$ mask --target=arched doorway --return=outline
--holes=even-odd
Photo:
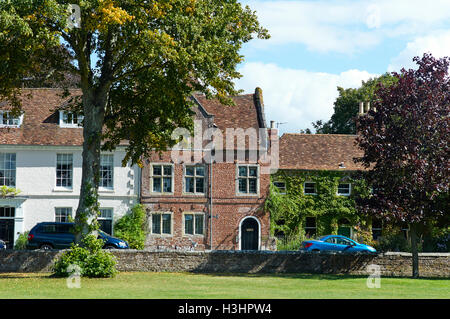
[[[260,244],[260,225],[258,219],[254,217],[250,216],[243,219],[240,224],[240,250],[259,250]]]

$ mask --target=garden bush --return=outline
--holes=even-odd
[[[19,234],[18,238],[15,242],[14,247],[15,250],[25,250],[28,241],[28,237],[29,231],[22,233]]]
[[[104,243],[102,239],[98,239],[93,235],[88,235],[83,238],[82,245],[72,244],[71,248],[63,253],[55,263],[53,267],[53,272],[56,277],[67,277],[71,275],[70,269],[75,265],[79,267],[82,277],[98,278],[113,277],[118,272],[115,268],[116,262],[115,257],[109,252],[102,249]]]
[[[147,232],[147,218],[145,210],[143,206],[139,204],[133,207],[131,212],[121,218],[115,223],[114,228],[114,235],[128,242],[130,248],[135,249],[144,249]]]

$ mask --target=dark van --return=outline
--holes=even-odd
[[[74,223],[50,222],[41,222],[34,226],[29,232],[27,246],[28,249],[65,249],[70,248],[71,244],[75,241],[75,236],[73,232]],[[129,246],[127,242],[109,235],[99,230],[98,232],[99,238],[103,239],[105,243],[103,248],[108,249],[129,249]]]

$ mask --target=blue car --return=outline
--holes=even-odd
[[[336,235],[328,235],[319,238],[315,240],[309,240],[302,243],[303,250],[308,251],[318,251],[316,252],[325,251],[336,251],[353,252],[357,252],[376,253],[376,249],[370,246],[364,244],[358,243],[351,239],[344,236]]]
[[[50,222],[42,222],[34,226],[29,232],[27,246],[28,249],[66,249],[71,247],[71,245],[75,240],[75,236],[72,231],[74,224],[72,223]],[[98,238],[103,239],[104,243],[103,249],[128,249],[129,247],[127,242],[118,238],[113,237],[100,230],[98,232]]]
[[[0,250],[5,249],[6,249],[6,243],[2,240],[0,238]]]

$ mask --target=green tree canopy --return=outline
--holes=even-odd
[[[258,22],[255,12],[234,0],[162,0],[158,1],[126,0],[5,0],[0,2],[0,97],[8,100],[20,110],[20,85],[29,74],[38,71],[41,61],[45,58],[55,76],[63,74],[70,68],[78,75],[82,96],[74,106],[84,115],[83,129],[84,139],[83,149],[82,182],[79,205],[75,218],[79,233],[88,233],[92,230],[88,225],[95,224],[95,217],[98,210],[98,193],[100,152],[102,141],[105,149],[113,150],[123,138],[130,141],[124,163],[129,161],[140,164],[140,159],[154,150],[162,150],[176,143],[170,136],[175,127],[192,127],[190,95],[195,91],[203,92],[209,98],[217,98],[224,103],[233,103],[227,96],[238,93],[234,87],[233,81],[241,76],[235,69],[243,58],[239,53],[242,44],[255,37],[268,38],[268,33]],[[80,10],[74,21],[68,8],[69,4],[76,4]],[[68,63],[66,49],[73,63]],[[66,50],[58,50],[63,45]]]
[[[388,86],[396,82],[396,78],[389,73],[385,73],[379,77],[373,78],[362,82],[361,88],[351,88],[345,89],[341,87],[337,87],[339,95],[334,103],[334,112],[329,121],[325,122],[319,120],[313,123],[313,127],[316,129],[316,133],[329,134],[356,134],[355,118],[358,114],[359,106],[359,102],[373,102],[376,98],[376,90],[379,85]]]

